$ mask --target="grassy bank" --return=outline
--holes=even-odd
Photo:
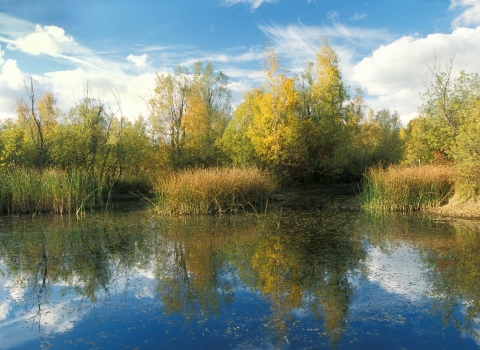
[[[423,165],[425,166],[410,167],[391,166],[385,169],[380,166],[370,168],[366,173],[364,182],[362,203],[364,208],[374,211],[412,211],[435,207],[445,204],[454,193],[454,171],[453,167],[445,165]]]
[[[255,168],[211,168],[204,169],[187,170],[162,176],[154,186],[156,195],[155,210],[158,214],[167,215],[187,215],[192,214],[229,213],[244,209],[265,202],[269,194],[275,188],[267,173]]]
[[[13,214],[46,212],[61,213],[78,213],[96,207],[101,204],[102,192],[101,186],[93,179],[79,172],[67,172],[59,170],[49,169],[42,172],[34,170],[22,168],[15,168],[0,171],[0,212]]]

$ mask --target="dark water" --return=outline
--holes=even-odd
[[[80,221],[73,217],[0,218],[0,349],[245,349],[303,349],[307,348],[342,349],[477,349],[480,343],[480,226],[474,223],[439,222],[416,216],[395,216],[373,217],[358,212],[295,212],[263,216],[249,215],[159,220],[152,219],[148,213],[138,212],[90,215]]]

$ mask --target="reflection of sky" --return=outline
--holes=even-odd
[[[234,291],[234,300],[219,309],[218,314],[188,313],[187,321],[178,314],[165,314],[161,299],[156,289],[158,271],[154,262],[134,268],[119,270],[112,269],[112,275],[107,292],[97,292],[99,299],[95,304],[75,292],[74,288],[83,286],[78,277],[71,278],[69,283],[58,281],[50,287],[49,303],[43,305],[40,329],[34,323],[37,309],[36,298],[31,296],[31,290],[20,277],[15,283],[9,280],[6,273],[0,275],[0,349],[18,348],[31,349],[33,343],[38,349],[39,338],[56,343],[57,348],[70,341],[79,348],[118,348],[118,344],[148,348],[172,348],[172,343],[178,348],[283,348],[328,347],[328,340],[322,319],[316,319],[308,309],[300,307],[291,311],[286,334],[273,343],[274,323],[268,298],[259,291],[253,291],[239,281]],[[384,249],[367,246],[366,279],[362,278],[359,271],[353,271],[350,280],[354,287],[345,321],[346,329],[341,339],[338,349],[389,348],[394,344],[408,348],[416,348],[420,339],[434,348],[454,348],[463,341],[467,349],[477,345],[468,334],[457,335],[451,325],[445,328],[448,340],[444,344],[440,333],[444,330],[442,322],[431,308],[431,299],[427,297],[427,290],[421,258],[414,248],[406,244]],[[77,338],[94,338],[95,344],[75,343]],[[168,276],[172,267],[168,260],[164,275]],[[314,299],[304,297],[305,304],[314,303]],[[0,269],[6,270],[0,260]],[[111,264],[118,266],[118,261]]]
[[[81,286],[81,283],[68,285],[63,281],[59,281],[54,285],[49,285],[49,291],[48,302],[44,302],[41,306],[41,317],[38,316],[38,310],[37,295],[32,296],[30,287],[19,285],[20,277],[15,281],[9,280],[9,276],[4,273],[0,275],[0,330],[0,349],[7,349],[25,344],[39,337],[57,334],[63,334],[73,329],[75,325],[97,308],[107,304],[113,299],[118,298],[123,299],[127,298],[127,294],[136,299],[146,298],[151,299],[155,297],[152,282],[154,276],[152,271],[143,268],[130,270],[127,276],[120,274],[113,276],[114,285],[109,285],[108,296],[104,293],[97,293],[100,299],[97,303],[93,304],[75,292],[73,288]],[[0,266],[4,272],[6,266],[0,261]],[[77,277],[72,281],[80,281]]]
[[[400,245],[394,249],[390,249],[386,252],[378,248],[374,247],[369,248],[369,259],[367,264],[368,274],[368,278],[371,282],[375,282],[388,292],[401,295],[411,300],[417,300],[425,296],[428,290],[423,273],[423,265],[419,254],[412,248],[406,245]]]

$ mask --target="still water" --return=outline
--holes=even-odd
[[[360,212],[295,211],[262,215],[249,214],[229,216],[173,219],[155,219],[146,211],[136,211],[89,215],[82,219],[54,216],[0,218],[0,349],[266,349],[300,349],[309,348],[332,349],[415,349],[420,348],[453,349],[475,349],[480,347],[480,224],[436,221],[415,215],[373,217]]]

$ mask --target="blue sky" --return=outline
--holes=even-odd
[[[124,115],[130,118],[147,113],[144,101],[153,92],[155,72],[170,72],[179,64],[187,66],[198,60],[211,62],[216,70],[221,70],[229,76],[235,104],[240,102],[245,91],[262,84],[261,64],[265,42],[274,45],[282,61],[282,66],[293,74],[301,72],[307,62],[312,61],[322,36],[327,36],[340,58],[344,80],[352,90],[360,86],[366,91],[368,104],[375,110],[386,108],[399,111],[404,122],[416,116],[429,64],[443,64],[454,56],[454,71],[480,72],[480,0],[380,0],[346,1],[320,0],[183,0],[170,1],[90,0],[47,0],[39,1],[17,0],[0,0],[0,118],[14,117],[14,99],[24,97],[24,81],[33,77],[38,96],[45,91],[53,92],[61,109],[66,110],[82,97],[87,82],[92,94],[106,101],[116,101],[111,90],[118,91]]]

